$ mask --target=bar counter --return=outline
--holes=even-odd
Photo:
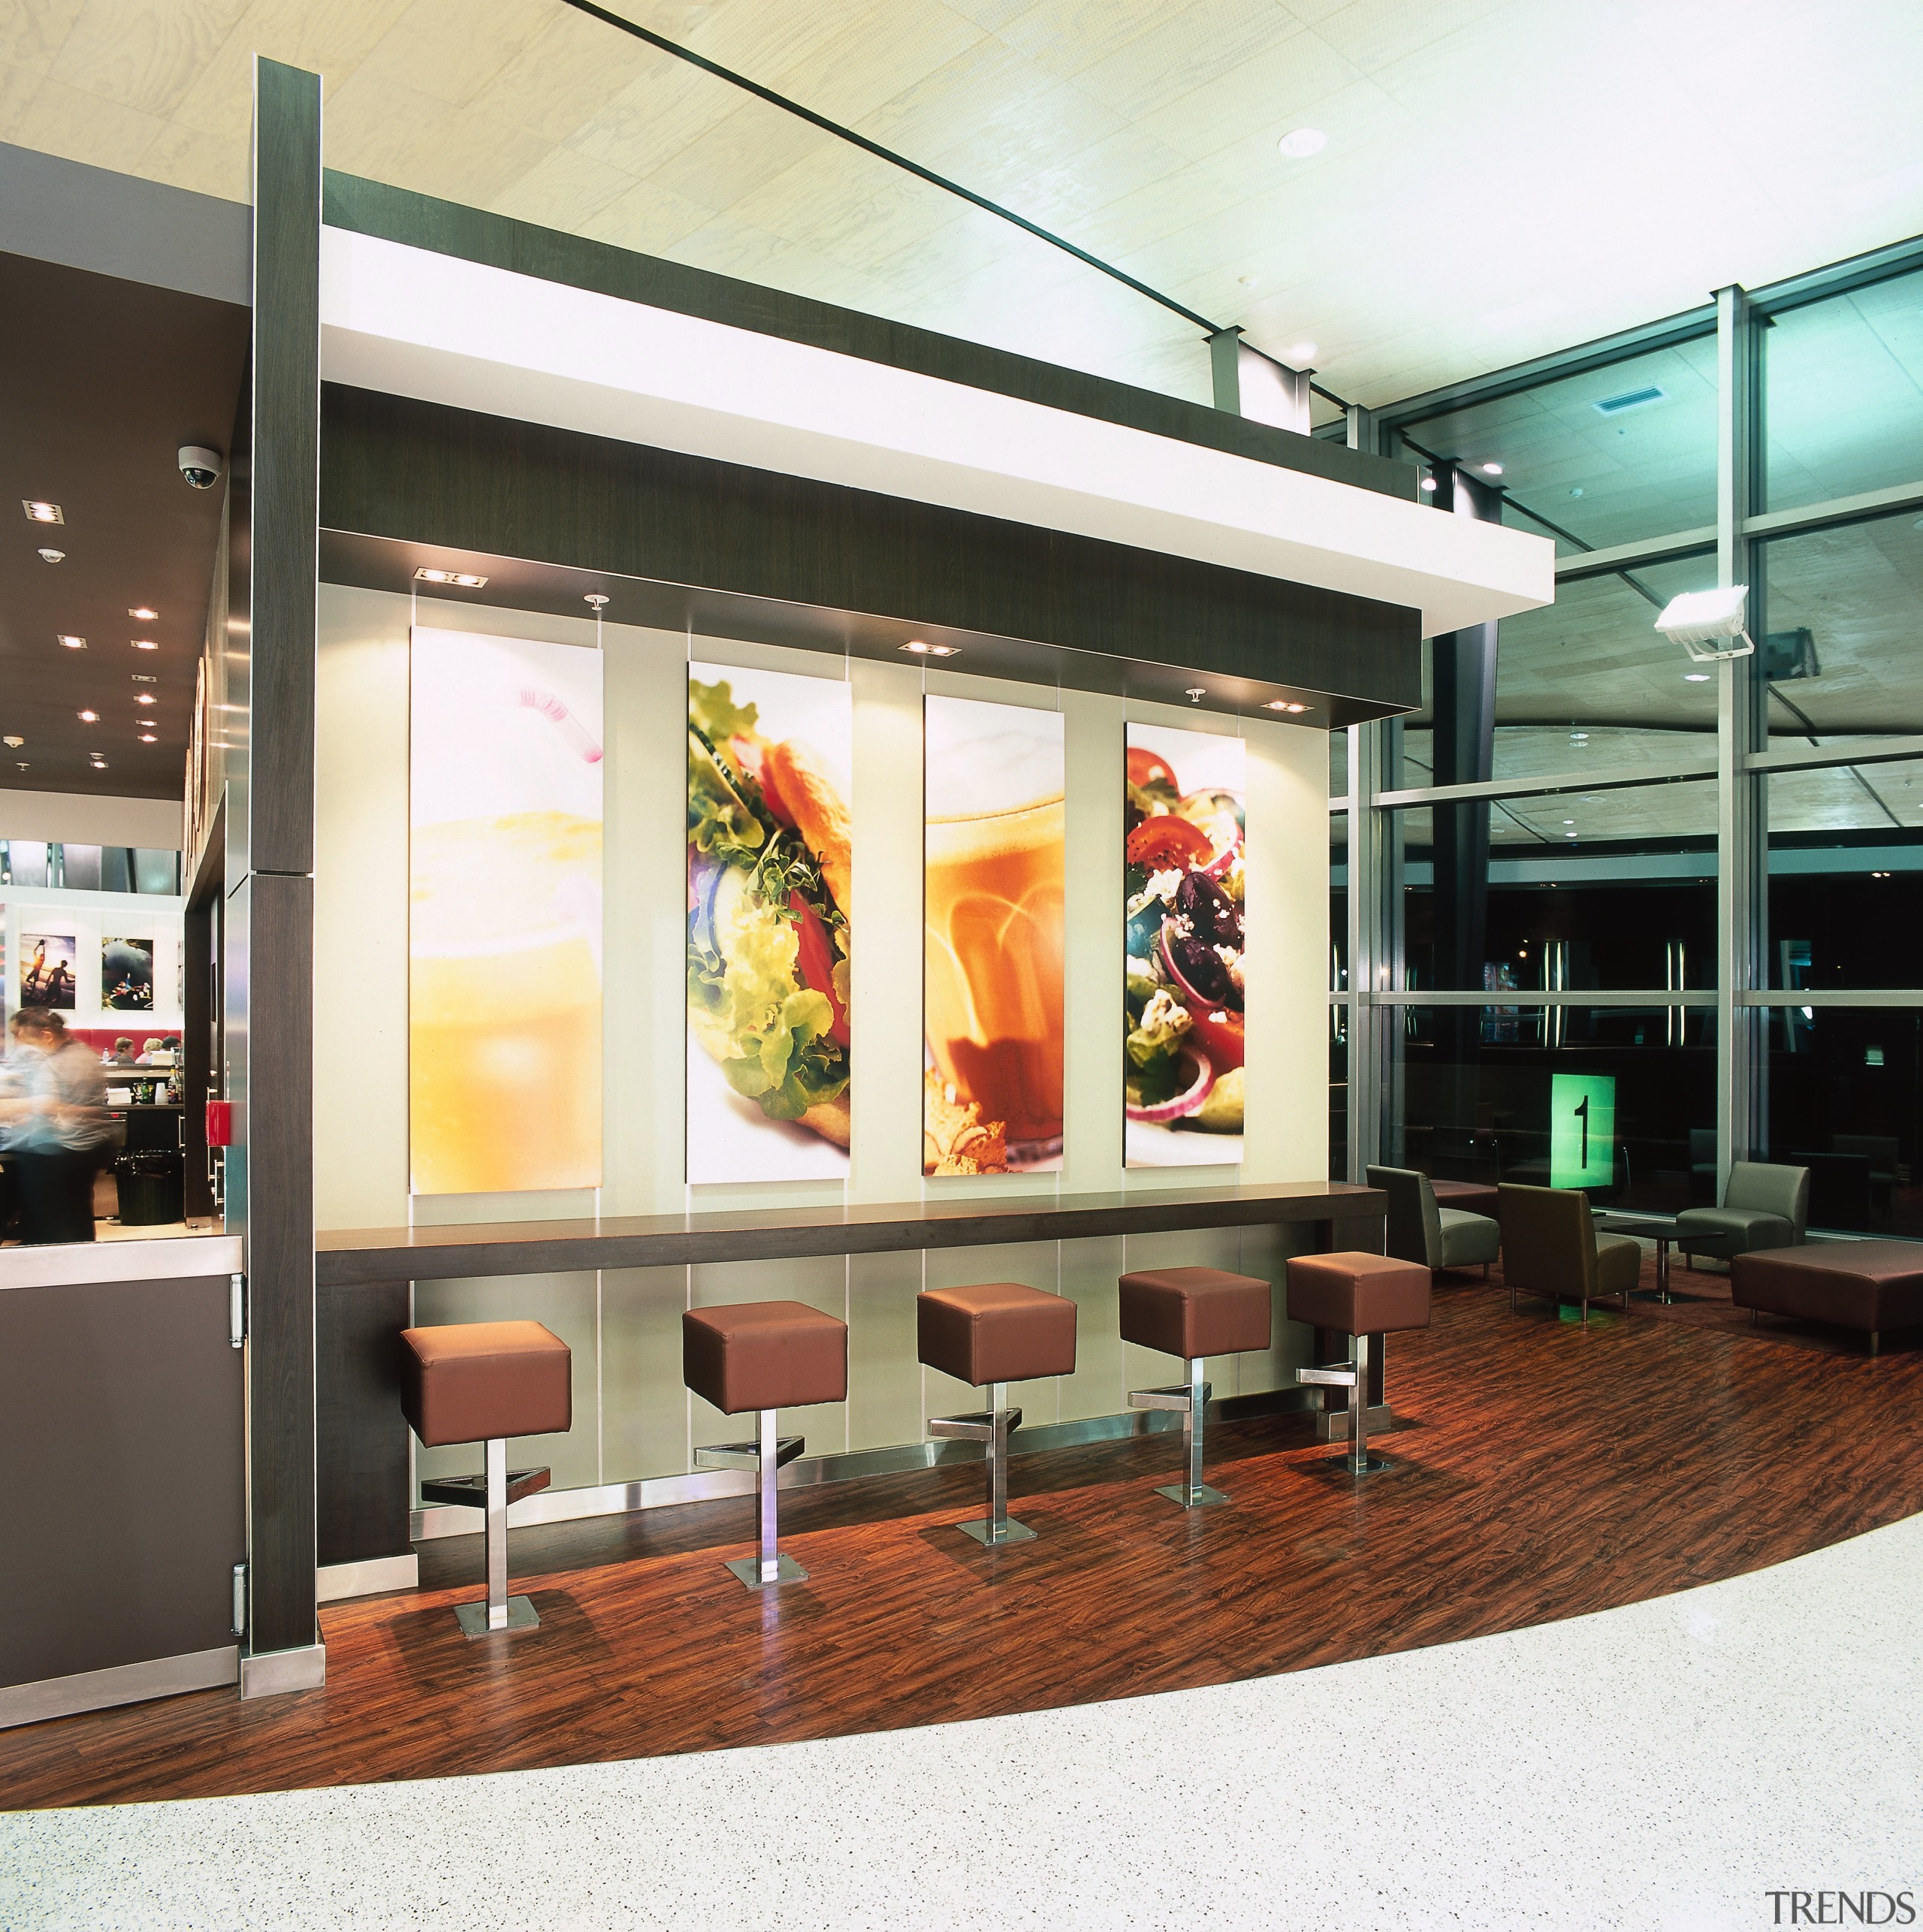
[[[968,1280],[1018,1279],[1070,1297],[1080,1310],[1077,1372],[1024,1397],[1031,1420],[1017,1443],[1030,1449],[1135,1432],[1161,1420],[1128,1408],[1128,1389],[1167,1382],[1170,1363],[1120,1340],[1115,1282],[1126,1268],[1194,1263],[1235,1268],[1270,1280],[1276,1295],[1275,1340],[1268,1354],[1227,1359],[1214,1371],[1219,1413],[1309,1405],[1293,1369],[1342,1345],[1288,1322],[1283,1281],[1291,1254],[1383,1245],[1387,1197],[1366,1186],[1321,1182],[758,1209],[611,1218],[322,1232],[316,1236],[317,1490],[323,1597],[394,1586],[411,1574],[413,1542],[478,1527],[478,1511],[419,1507],[418,1480],[472,1469],[478,1451],[412,1450],[397,1401],[398,1330],[409,1325],[522,1316],[542,1320],[575,1349],[575,1424],[569,1433],[516,1443],[518,1463],[551,1464],[554,1487],[515,1506],[517,1523],[622,1511],[737,1493],[749,1480],[738,1472],[694,1472],[694,1449],[738,1435],[740,1428],[686,1393],[681,1379],[680,1320],[686,1307],[770,1298],[805,1300],[850,1323],[850,1395],[840,1407],[783,1413],[783,1429],[808,1435],[812,1454],[783,1471],[784,1485],[918,1467],[974,1447],[929,1440],[926,1417],[968,1406],[965,1393],[916,1360],[913,1298],[919,1289]]]

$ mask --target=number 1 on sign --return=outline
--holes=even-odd
[[[1589,1098],[1586,1093],[1583,1098],[1574,1111],[1574,1115],[1582,1121],[1580,1164],[1586,1173],[1589,1165]]]

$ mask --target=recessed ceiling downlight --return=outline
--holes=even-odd
[[[40,524],[64,524],[64,512],[60,505],[44,500],[22,500],[23,510],[29,520]]]
[[[143,651],[154,651],[158,649],[158,643],[155,640],[136,638],[130,641],[132,648]]]
[[[1278,141],[1278,149],[1281,154],[1292,158],[1306,158],[1318,153],[1327,145],[1327,136],[1323,131],[1303,126],[1286,133]]]
[[[484,587],[489,580],[486,575],[421,566],[414,574],[415,581],[433,584],[465,588]]]
[[[137,620],[146,623],[157,621],[158,615],[157,610],[151,607],[130,607],[127,614]]]
[[[80,650],[86,648],[86,638],[75,634],[57,634],[57,641],[62,647],[72,650]]]
[[[97,723],[98,720],[98,714],[92,709],[83,709],[77,714],[80,721],[89,723]]]
[[[56,564],[64,560],[65,554],[64,551],[56,548],[44,547],[39,549],[38,554],[43,561],[50,564]]]

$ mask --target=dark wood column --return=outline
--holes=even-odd
[[[255,66],[251,437],[246,457],[250,514],[246,681],[248,747],[245,783],[228,822],[228,1019],[240,1028],[230,1064],[243,1072],[229,1195],[230,1221],[245,1233],[248,1281],[249,1621],[240,1683],[243,1697],[305,1688],[321,1682],[325,1665],[315,1623],[315,1459],[312,1161],[312,991],[317,553],[321,97],[318,76],[260,59]]]

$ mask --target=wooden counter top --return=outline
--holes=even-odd
[[[322,1232],[315,1236],[317,1282],[328,1286],[929,1249],[1246,1226],[1384,1219],[1388,1199],[1382,1191],[1350,1183],[1305,1182],[1091,1194],[942,1200],[898,1203],[735,1210],[614,1218]]]

